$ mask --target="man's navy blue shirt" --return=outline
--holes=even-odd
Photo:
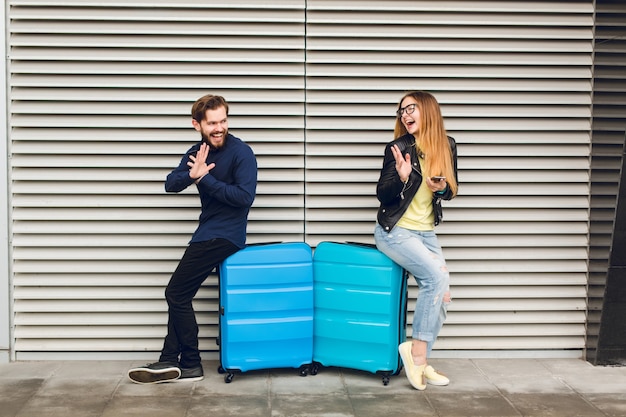
[[[199,224],[192,237],[190,243],[206,241],[216,238],[225,238],[240,248],[245,247],[248,212],[255,198],[257,179],[257,161],[251,148],[240,139],[228,133],[224,146],[219,149],[210,149],[207,159],[206,164],[215,163],[215,167],[197,183],[201,204],[201,213],[199,219]],[[168,175],[165,182],[165,191],[178,193],[193,184],[195,180],[189,176],[190,167],[186,164],[190,161],[189,155],[198,151],[202,142],[198,142],[188,150],[181,160],[180,165]]]

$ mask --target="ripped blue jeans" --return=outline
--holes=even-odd
[[[447,315],[447,303],[443,300],[445,292],[449,291],[449,274],[443,254],[436,235],[434,231],[414,231],[395,226],[389,233],[385,232],[381,226],[377,224],[374,235],[377,248],[410,273],[415,279],[419,288],[412,325],[412,338],[427,342],[429,355]]]

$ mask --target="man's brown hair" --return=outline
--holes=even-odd
[[[225,99],[221,96],[217,95],[208,94],[198,99],[193,105],[191,112],[192,118],[199,123],[205,118],[206,112],[208,110],[214,110],[221,107],[224,107],[228,116],[229,106]]]

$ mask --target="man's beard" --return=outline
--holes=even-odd
[[[202,141],[208,145],[210,150],[211,149],[215,150],[224,146],[228,135],[228,131],[226,129],[223,133],[223,139],[220,145],[216,147],[210,142],[209,137],[208,137],[203,133],[201,133],[201,135]]]

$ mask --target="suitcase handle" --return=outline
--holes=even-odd
[[[257,246],[262,246],[266,245],[277,244],[282,243],[282,241],[272,241],[270,242],[261,242],[249,244],[246,244],[246,247]]]
[[[377,248],[375,244],[370,243],[358,242],[351,241],[347,241],[344,243],[348,244],[360,246],[370,248]]]

